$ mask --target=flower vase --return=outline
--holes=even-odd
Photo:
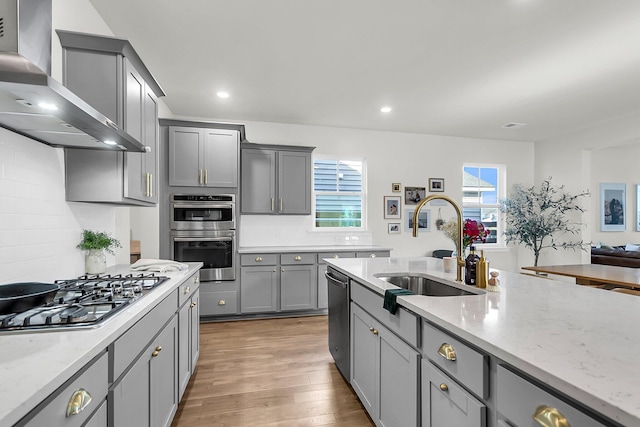
[[[85,259],[85,272],[88,274],[100,274],[106,272],[106,256],[103,249],[90,249],[87,253]]]

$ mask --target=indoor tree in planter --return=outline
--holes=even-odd
[[[115,254],[114,249],[122,247],[120,243],[117,239],[113,238],[104,232],[96,232],[84,229],[82,235],[82,240],[77,246],[79,249],[88,251],[85,259],[85,269],[87,274],[99,274],[104,272],[106,268],[106,258],[104,253],[105,251],[113,255]]]
[[[562,249],[577,248],[585,250],[588,245],[581,240],[577,241],[556,240],[553,235],[559,233],[565,235],[578,233],[583,224],[572,219],[584,210],[581,206],[580,199],[591,194],[587,190],[576,195],[572,195],[564,191],[564,186],[554,187],[551,183],[551,176],[539,186],[525,187],[520,184],[515,185],[509,197],[501,201],[501,211],[506,214],[506,225],[505,234],[507,243],[521,243],[533,251],[535,259],[534,265],[537,267],[540,253],[545,248]]]

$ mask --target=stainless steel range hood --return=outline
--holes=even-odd
[[[51,77],[52,0],[1,0],[0,5],[0,126],[54,147],[85,148],[145,152],[142,143],[124,131],[117,125]]]

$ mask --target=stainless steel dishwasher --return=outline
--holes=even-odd
[[[329,318],[328,327],[328,343],[330,352],[332,355],[339,371],[348,383],[350,380],[350,289],[348,277],[329,266],[325,274],[328,286],[328,314]]]

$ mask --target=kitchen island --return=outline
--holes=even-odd
[[[422,374],[435,365],[425,362],[429,336],[445,334],[484,358],[488,366],[486,396],[480,391],[471,397],[485,408],[489,425],[509,426],[516,422],[511,414],[519,403],[509,399],[520,391],[516,388],[522,382],[527,390],[535,388],[554,398],[558,398],[597,422],[576,425],[611,425],[640,426],[640,368],[636,362],[640,352],[640,298],[532,276],[500,271],[500,291],[460,297],[431,297],[420,295],[397,296],[399,307],[418,316],[423,329],[422,342],[413,346],[423,357]],[[396,287],[376,277],[380,273],[421,273],[438,281],[453,282],[456,274],[443,272],[442,261],[434,258],[379,258],[375,259],[341,259],[328,261],[329,265],[350,277],[357,286],[379,295]],[[423,378],[422,391],[422,425],[425,426],[425,397],[428,393]],[[392,331],[397,319],[392,318],[389,327]],[[432,358],[436,367],[440,363],[437,355]],[[462,363],[463,357],[459,355],[458,361],[446,363]],[[462,383],[464,391],[474,389]],[[439,387],[445,391],[444,381]],[[531,393],[525,400],[532,400]]]
[[[107,382],[111,395],[116,399],[127,394],[120,387],[127,379],[127,375],[135,369],[134,362],[140,358],[148,344],[168,331],[168,342],[176,348],[157,350],[153,364],[162,359],[158,354],[170,356],[173,363],[185,358],[178,347],[179,334],[178,317],[195,307],[193,299],[197,294],[198,272],[203,263],[189,263],[189,270],[176,272],[156,273],[169,279],[97,326],[84,329],[74,329],[10,332],[0,334],[0,376],[2,383],[0,390],[0,426],[11,426],[17,423],[29,425],[29,420],[35,412],[47,415],[47,403],[56,402],[55,396],[62,389],[70,387],[76,391],[75,383],[68,382],[90,373],[86,381],[100,383],[99,391],[93,396],[94,406],[88,406],[85,412],[106,417],[107,409]],[[46,425],[56,425],[59,417],[63,418],[69,396],[63,395],[64,406],[52,409],[54,414]],[[177,377],[183,370],[175,365],[175,390],[168,390],[169,400],[179,400]],[[107,268],[107,274],[140,274],[130,271],[127,265]],[[145,414],[144,408],[139,408],[139,413]],[[96,381],[97,376],[105,381]],[[197,335],[193,344],[197,346]],[[197,333],[197,323],[193,332]],[[197,315],[192,318],[197,322]]]

